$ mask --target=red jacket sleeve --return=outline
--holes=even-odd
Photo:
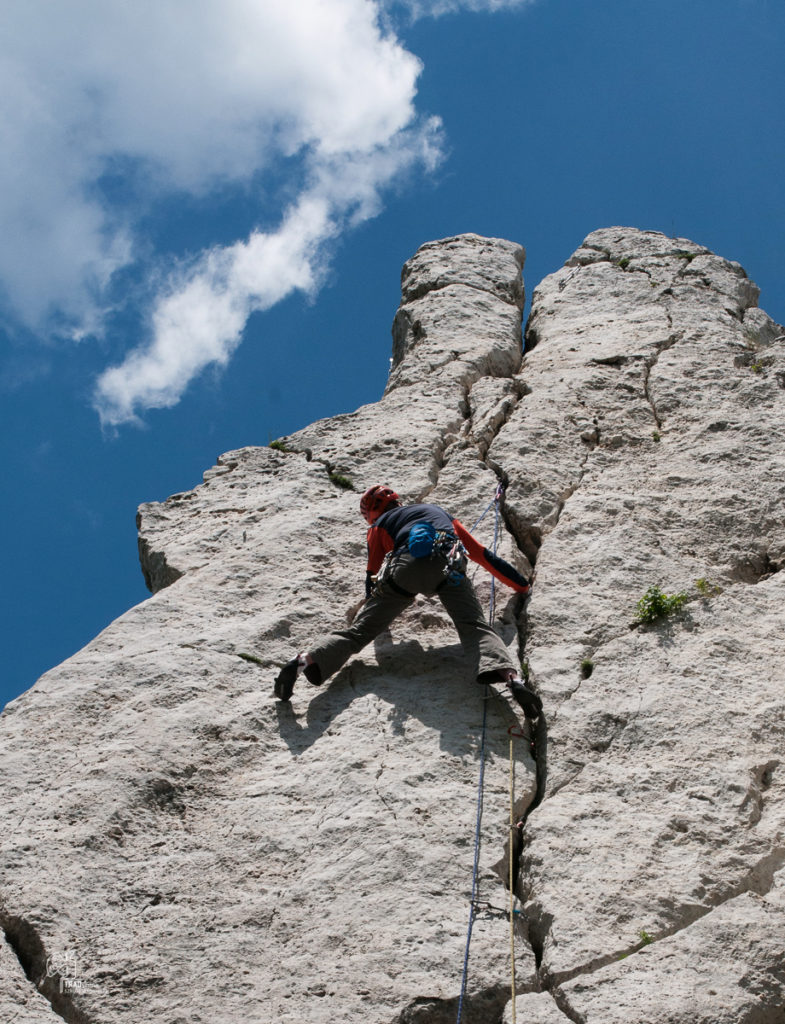
[[[469,558],[484,568],[502,582],[516,591],[523,594],[528,594],[530,589],[529,581],[524,577],[510,564],[482,546],[458,520],[454,518],[453,525],[458,539],[463,543]]]

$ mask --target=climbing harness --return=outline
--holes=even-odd
[[[437,587],[437,591],[444,585],[459,585],[465,577],[467,558],[465,548],[455,534],[446,530],[436,530],[431,522],[420,522],[411,527],[407,541],[408,550],[416,559],[439,557],[444,560],[443,573],[445,580]]]
[[[484,786],[487,721],[487,710],[490,690],[486,683],[484,695],[480,751],[480,765],[474,845],[474,855],[469,920],[466,939],[461,987],[456,1024],[461,1024],[465,996],[468,979],[468,965],[472,931],[478,911],[485,908],[486,902],[478,900],[478,883]],[[493,555],[497,552],[500,512],[500,504],[504,489],[501,483],[497,486],[493,499],[473,525],[470,532],[474,532],[491,508],[495,508]],[[492,576],[489,615],[489,620],[492,624],[495,614],[495,582]],[[510,911],[511,933],[511,943],[515,942],[512,935],[513,923],[512,902]],[[510,862],[512,875],[512,832],[510,838]],[[511,900],[514,899],[511,885]],[[514,944],[513,945],[513,964],[514,962]]]
[[[446,531],[433,531],[433,541],[427,554],[419,555],[415,553],[417,546],[412,551],[413,557],[421,558],[439,556],[443,562],[442,572],[443,578],[434,589],[436,593],[446,586],[458,586],[464,580],[467,563],[467,555],[461,542],[452,534]],[[394,578],[400,552],[390,551],[385,554],[379,569],[372,579],[373,584],[377,591],[381,592],[386,588],[400,595],[413,598],[416,594],[402,587]]]
[[[434,546],[434,552],[442,556],[445,561],[443,572],[445,578],[443,583],[439,585],[438,589],[445,585],[459,586],[466,576],[467,558],[466,551],[462,543],[451,533],[442,530],[436,534]]]
[[[392,585],[393,560],[394,552],[389,550],[385,555],[377,573],[372,578],[374,586],[377,590],[381,591],[385,585]],[[395,587],[399,591],[404,588]]]

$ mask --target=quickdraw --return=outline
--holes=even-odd
[[[444,574],[447,585],[458,585],[465,579],[467,564],[467,555],[465,547],[454,534],[444,531],[436,532],[432,557],[437,554],[445,559]]]

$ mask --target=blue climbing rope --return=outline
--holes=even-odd
[[[481,827],[483,808],[487,719],[489,688],[486,683],[484,694],[480,752],[480,765],[474,845],[474,853],[469,920],[466,939],[461,986],[456,1024],[461,1024],[465,994],[468,980],[468,967],[471,938],[477,911],[478,893],[479,862],[481,842]],[[497,553],[500,513],[500,504],[504,486],[500,483],[497,488],[493,499],[471,529],[472,534],[490,509],[495,506],[495,514],[493,548],[493,555]],[[495,580],[491,576],[491,593],[489,613],[489,620],[492,624],[495,613]]]
[[[497,488],[494,500],[495,508],[493,551],[494,557],[497,553],[497,549],[499,529],[500,511],[500,503],[503,492],[503,488],[500,483]],[[496,583],[495,578],[492,574],[491,579],[491,592],[489,616],[489,621],[492,626],[495,615],[496,593]]]
[[[495,503],[496,499],[494,498],[489,504],[472,526],[469,532],[473,533],[479,525],[483,520]]]
[[[503,485],[499,482],[494,497],[470,529],[470,532],[473,533],[477,527],[483,520],[492,507],[497,506],[497,518],[498,516],[498,504],[504,491]]]
[[[477,800],[473,871],[469,921],[466,939],[461,988],[458,1007],[457,1024],[461,1023],[464,1000],[468,978],[468,964],[472,932],[477,910],[477,898],[479,867],[479,859],[481,843],[481,828],[483,805],[485,765],[485,754],[487,715],[488,699],[483,700],[483,716],[480,753],[480,770]],[[488,688],[486,684],[486,697]]]

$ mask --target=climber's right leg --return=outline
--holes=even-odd
[[[352,655],[357,653],[388,627],[392,622],[413,601],[413,595],[398,593],[386,587],[382,593],[375,593],[366,601],[349,627],[327,634],[306,654],[287,663],[281,670],[275,684],[275,695],[282,700],[289,700],[298,672],[302,668],[307,679],[315,685],[319,685],[338,671]]]
[[[367,599],[350,626],[330,633],[315,645],[309,652],[314,662],[319,667],[323,681],[336,673],[352,655],[357,653],[386,629],[413,601],[413,595],[399,593],[386,589],[381,593],[375,593]]]

